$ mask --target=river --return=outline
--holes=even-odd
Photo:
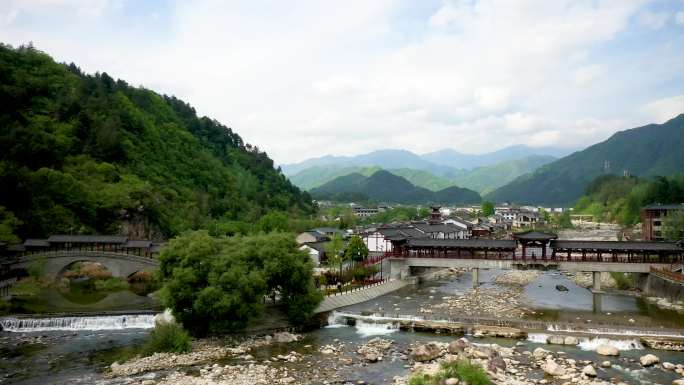
[[[45,321],[22,321],[4,318],[1,322],[5,330],[0,333],[0,383],[29,385],[46,384],[74,384],[113,383],[103,379],[101,373],[121,350],[141,344],[153,324],[152,315],[129,315],[94,318],[52,319]],[[533,317],[551,321],[578,322],[585,324],[611,321],[619,325],[647,326],[652,329],[684,329],[683,315],[659,310],[632,296],[605,294],[601,296],[601,310],[596,309],[593,296],[590,291],[576,285],[566,277],[556,273],[546,272],[521,290],[526,304],[535,311]],[[451,341],[455,337],[446,335],[398,331],[393,324],[360,322],[352,328],[339,324],[306,333],[304,340],[287,345],[278,345],[252,352],[257,359],[266,359],[274,354],[293,350],[316,357],[319,347],[330,344],[342,344],[348,347],[344,354],[354,357],[356,347],[376,335],[393,340],[395,346],[389,358],[378,363],[360,366],[341,366],[335,375],[341,380],[353,381],[362,380],[368,383],[389,384],[394,375],[406,375],[408,371],[402,358],[412,343],[432,341]],[[645,369],[632,360],[648,352],[635,338],[629,336],[619,337],[608,341],[589,336],[577,347],[545,345],[545,334],[530,334],[524,349],[533,350],[537,345],[553,351],[561,349],[571,358],[601,362],[605,357],[596,356],[592,349],[600,342],[609,342],[621,349],[621,357],[611,369],[600,369],[599,376],[606,379],[614,377],[631,384],[646,383],[669,383],[677,377],[674,373],[655,368]],[[467,273],[419,285],[409,286],[376,299],[340,310],[354,312],[390,311],[407,315],[420,315],[419,309],[432,302],[437,303],[444,297],[468,291],[472,285],[470,273]],[[499,271],[491,270],[481,272],[482,287],[495,291],[499,286],[492,281]],[[684,364],[684,353],[651,351],[665,361]],[[475,339],[479,343],[496,343],[502,346],[514,346],[514,339]],[[558,292],[554,287],[559,284],[566,285],[568,292]]]

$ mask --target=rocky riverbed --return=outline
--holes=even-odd
[[[315,348],[311,346],[303,353],[292,351],[266,357],[257,353],[277,341],[296,341],[302,338],[298,335],[286,335],[287,339],[274,336],[251,339],[234,346],[217,346],[215,341],[198,343],[193,352],[175,356],[155,355],[153,359],[140,358],[122,365],[114,365],[105,383],[121,385],[255,385],[278,384],[364,384],[373,382],[349,379],[348,372],[367,370],[385,360],[402,362],[409,374],[388,378],[385,384],[406,385],[412,375],[422,373],[430,375],[436,373],[443,362],[466,360],[481,366],[494,384],[529,385],[553,384],[558,385],[579,385],[626,384],[625,379],[614,375],[610,368],[646,368],[669,373],[673,385],[684,385],[684,364],[663,361],[655,354],[644,354],[636,358],[619,357],[619,352],[607,346],[598,346],[595,360],[570,358],[564,351],[529,347],[523,341],[508,347],[493,343],[479,343],[462,338],[414,343],[401,346],[389,338],[375,337],[360,343],[348,343],[337,341]],[[278,343],[283,347],[289,347],[290,343]],[[219,352],[225,356],[220,359],[216,358]]]

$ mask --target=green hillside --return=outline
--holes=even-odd
[[[624,169],[636,176],[672,175],[684,172],[684,114],[662,124],[653,124],[616,133],[605,141],[541,167],[532,173],[521,176],[510,183],[488,194],[487,199],[497,201],[508,201],[522,203],[569,205],[581,197],[590,182],[600,175],[611,174],[622,174]]]
[[[55,63],[49,56],[31,47],[14,48],[0,44],[0,186],[0,221],[13,224],[13,232],[22,237],[39,237],[54,233],[121,233],[139,237],[168,237],[188,229],[205,228],[218,221],[242,220],[253,221],[269,210],[283,210],[295,214],[312,212],[310,197],[291,184],[282,174],[274,169],[272,160],[255,146],[244,143],[240,136],[218,122],[206,117],[198,117],[192,107],[180,100],[131,86],[106,74],[85,75],[77,66]]]
[[[399,169],[390,169],[388,171],[395,175],[402,177],[410,182],[414,185],[420,187],[433,191],[438,191],[455,185],[454,181],[437,176],[427,171],[404,168]]]
[[[487,166],[474,169],[452,179],[454,184],[480,192],[482,194],[486,194],[510,182],[519,176],[533,171],[543,165],[551,162],[556,159],[552,156],[544,155],[533,155],[518,159],[501,162],[491,166]]]
[[[474,191],[453,186],[436,192],[414,186],[409,181],[382,169],[368,177],[356,173],[339,177],[311,191],[312,196],[317,199],[329,199],[343,193],[354,193],[361,194],[376,202],[415,204],[422,204],[437,203],[444,204],[467,203],[477,203],[481,201],[481,197]]]

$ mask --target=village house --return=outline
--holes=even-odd
[[[654,204],[642,208],[641,212],[642,232],[644,240],[653,241],[657,241],[664,240],[663,233],[663,226],[665,218],[675,212],[675,211],[684,210],[684,204],[672,204],[668,205]]]

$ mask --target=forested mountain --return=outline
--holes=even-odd
[[[240,136],[224,125],[207,117],[198,117],[193,108],[181,100],[129,85],[124,80],[115,80],[106,73],[84,74],[75,64],[65,65],[56,63],[47,55],[30,46],[17,49],[3,44],[0,48],[0,201],[0,223],[11,223],[12,230],[21,237],[39,237],[54,233],[120,233],[142,237],[166,237],[221,221],[241,220],[254,221],[269,210],[283,210],[295,214],[312,212],[310,197],[291,184],[280,172],[274,169],[272,160],[255,146],[244,143]]]
[[[414,204],[423,204],[436,203],[445,204],[468,203],[477,203],[481,201],[481,197],[474,191],[457,187],[450,187],[436,192],[415,186],[408,181],[385,170],[381,170],[367,177],[357,173],[339,177],[311,191],[312,196],[317,199],[330,199],[336,195],[344,193],[353,193],[365,195],[369,199],[376,202]]]
[[[534,155],[518,159],[502,162],[494,165],[476,168],[472,170],[452,169],[447,173],[449,177],[438,176],[428,171],[410,168],[386,169],[393,174],[403,177],[414,185],[434,191],[438,191],[451,186],[462,186],[483,193],[489,192],[511,181],[521,175],[532,171],[541,166],[554,160],[553,156]],[[327,166],[313,166],[288,177],[294,184],[303,189],[308,190],[318,187],[341,176],[357,173],[369,176],[383,168],[376,166],[365,167],[359,166],[353,166],[345,167],[333,165]]]
[[[521,176],[512,182],[496,190],[487,196],[488,200],[541,204],[571,204],[581,196],[590,182],[600,175],[611,174],[622,174],[625,169],[632,175],[639,176],[672,175],[684,173],[684,113],[663,124],[654,124],[618,132],[605,141],[541,167],[532,173]]]

